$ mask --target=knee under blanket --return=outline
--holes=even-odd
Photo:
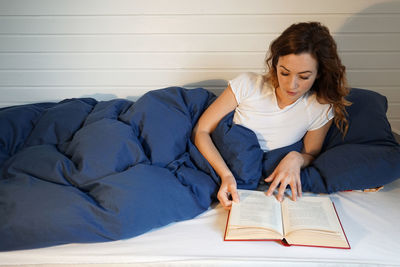
[[[193,218],[207,209],[215,198],[219,182],[219,178],[191,142],[192,128],[206,107],[215,99],[214,95],[203,89],[186,89],[174,87],[147,93],[136,102],[119,99],[101,102],[91,99],[73,99],[55,103],[45,103],[11,107],[0,109],[0,250],[33,248],[68,243],[99,242],[133,237],[155,228],[177,221]],[[212,138],[237,179],[239,188],[255,188],[260,177],[268,174],[288,151],[302,149],[301,141],[289,147],[262,153],[254,133],[239,125],[232,124],[232,112],[224,118],[213,133]],[[304,190],[324,192],[362,187],[364,183],[364,172],[343,185],[343,176],[336,179],[336,188],[328,178],[334,176],[335,166],[323,167],[333,158],[326,154],[318,164],[303,171],[302,176]],[[400,152],[396,143],[385,144],[373,156],[379,156],[385,153],[384,163],[374,169],[376,173],[399,162]],[[399,166],[395,168],[385,180],[375,178],[368,180],[369,185],[380,185],[395,179],[400,172]],[[332,149],[327,151],[337,158],[342,156],[329,151],[340,151],[341,146],[332,145]],[[328,138],[333,145],[335,136],[331,133]],[[341,152],[348,155],[348,149]]]

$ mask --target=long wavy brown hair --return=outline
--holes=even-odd
[[[303,22],[292,25],[288,28],[276,39],[271,44],[266,60],[268,71],[266,78],[276,89],[279,85],[277,75],[277,65],[279,57],[291,54],[309,53],[318,61],[318,76],[310,90],[315,92],[319,102],[331,104],[335,114],[334,121],[336,125],[344,135],[347,133],[348,127],[347,113],[345,107],[352,104],[344,98],[349,94],[344,64],[343,66],[337,51],[337,45],[330,33],[329,29],[325,26],[318,22]]]

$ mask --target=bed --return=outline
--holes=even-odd
[[[56,103],[42,103],[0,109],[1,176],[0,181],[0,251],[0,264],[85,264],[218,265],[260,264],[307,265],[329,264],[334,265],[400,265],[396,255],[400,250],[398,223],[400,214],[397,204],[400,197],[400,148],[393,135],[386,117],[387,102],[385,97],[369,90],[352,89],[349,99],[354,104],[347,109],[350,123],[348,134],[343,138],[336,127],[331,127],[325,140],[321,155],[301,173],[303,191],[329,194],[337,209],[352,248],[348,251],[316,248],[289,248],[273,242],[223,242],[223,235],[227,212],[215,203],[215,193],[218,188],[219,178],[190,141],[191,129],[202,112],[216,97],[205,89],[187,89],[175,87],[152,91],[134,103],[120,99],[98,102],[93,99],[71,99]],[[264,153],[260,150],[254,133],[243,127],[232,124],[232,112],[224,118],[211,136],[237,178],[239,188],[257,189],[259,178],[267,176],[288,151],[302,149],[301,141],[287,147]],[[382,187],[382,191],[366,193],[362,190]]]

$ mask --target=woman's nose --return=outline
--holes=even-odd
[[[296,89],[298,86],[298,81],[297,77],[293,77],[290,82],[290,89]]]

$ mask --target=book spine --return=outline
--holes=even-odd
[[[346,234],[343,227],[339,216],[337,212],[337,210],[334,203],[332,201],[332,204],[333,206],[337,217],[341,228],[344,235],[347,243],[348,245],[348,249],[351,249],[351,247]]]

